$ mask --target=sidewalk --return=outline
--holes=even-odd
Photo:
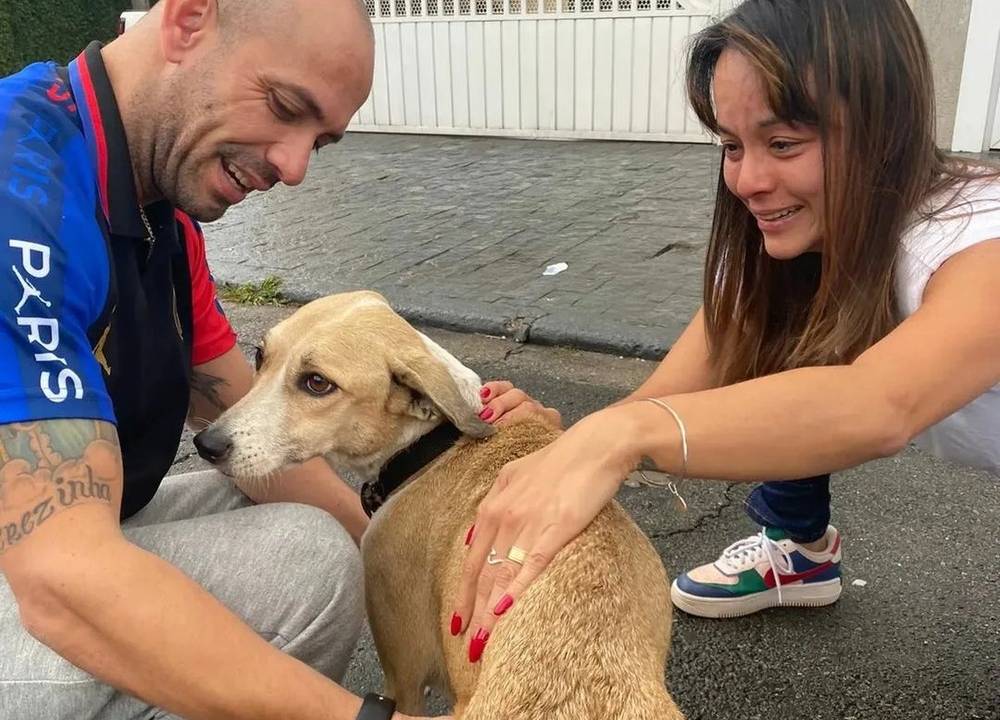
[[[264,195],[253,196],[206,229],[209,258],[217,280],[241,283],[279,275],[288,296],[297,301],[347,289],[368,288],[380,291],[409,319],[433,326],[649,358],[661,358],[699,306],[703,255],[711,218],[719,150],[713,146],[643,143],[528,141],[502,139],[352,134],[314,160],[307,181],[299,188],[279,187]],[[545,267],[563,261],[569,268],[557,275],[543,277]]]

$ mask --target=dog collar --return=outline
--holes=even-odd
[[[376,480],[363,483],[360,492],[362,505],[368,517],[372,516],[390,496],[394,492],[410,478],[454,446],[463,435],[451,421],[445,421],[396,455],[382,470]]]

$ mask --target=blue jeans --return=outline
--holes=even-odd
[[[795,542],[806,543],[820,539],[824,535],[830,520],[830,474],[798,480],[764,483],[753,490],[746,501],[746,509],[749,516],[758,524],[766,527],[783,529]]]

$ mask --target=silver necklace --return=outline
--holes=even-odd
[[[140,217],[144,225],[147,232],[147,236],[146,241],[148,245],[147,262],[151,256],[156,240],[156,236],[152,229],[151,224],[146,215],[141,205],[140,204],[139,209]]]

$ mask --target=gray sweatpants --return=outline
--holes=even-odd
[[[123,524],[125,535],[136,544],[173,564],[222,602],[266,640],[336,681],[342,678],[364,621],[363,578],[359,553],[348,534],[327,512],[309,506],[289,503],[254,505],[228,480],[213,470],[166,478],[151,504]],[[0,574],[0,720],[124,720],[166,717],[165,713],[96,680],[31,637],[20,624],[17,605],[5,579]]]

